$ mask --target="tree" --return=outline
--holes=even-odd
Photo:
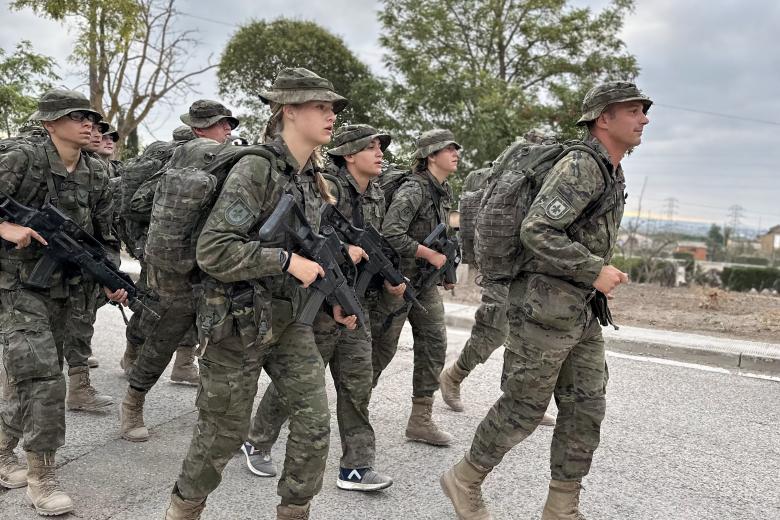
[[[10,5],[17,10],[28,6],[37,13],[55,20],[72,22],[79,35],[71,57],[72,62],[86,65],[90,99],[93,106],[104,114],[106,119],[114,122],[121,137],[119,149],[123,148],[129,136],[131,142],[137,142],[136,128],[146,120],[152,109],[170,97],[183,95],[193,89],[195,77],[217,65],[208,63],[193,70],[187,70],[187,58],[196,42],[192,31],[178,31],[173,28],[176,17],[175,0],[16,0]]]
[[[624,16],[633,8],[633,0],[615,0],[600,12],[570,6],[566,0],[433,0],[425,2],[414,0],[383,0],[384,8],[378,14],[384,30],[379,41],[388,50],[384,60],[390,71],[396,75],[392,97],[404,130],[408,137],[435,126],[447,127],[455,132],[464,148],[464,163],[468,167],[494,159],[514,138],[535,127],[557,132],[565,138],[577,135],[576,122],[584,93],[600,79],[632,79],[638,72],[636,61],[618,36]]]
[[[385,129],[392,125],[392,120],[388,117],[385,85],[371,73],[370,69],[347,48],[342,39],[313,22],[292,20],[281,18],[273,21],[254,21],[238,30],[229,41],[221,57],[217,74],[220,95],[244,111],[241,116],[242,124],[252,137],[259,137],[264,123],[270,113],[265,105],[259,100],[259,94],[270,87],[277,73],[284,67],[304,67],[330,80],[338,93],[349,99],[350,105],[339,116],[339,123],[366,123]]]
[[[0,122],[7,137],[11,137],[16,131],[36,109],[37,100],[43,92],[51,87],[51,82],[59,78],[54,72],[54,61],[49,57],[33,52],[30,41],[24,40],[17,44],[13,53],[9,55],[4,49],[0,49]]]
[[[715,224],[712,224],[708,232],[706,242],[708,250],[709,259],[713,261],[723,261],[725,256],[724,251],[726,239],[719,226]]]

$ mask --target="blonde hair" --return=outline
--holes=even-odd
[[[317,146],[313,151],[309,159],[312,163],[314,167],[314,175],[317,187],[321,197],[324,201],[330,204],[335,204],[336,200],[330,192],[329,186],[320,172],[324,167],[324,160],[321,147]],[[271,105],[272,113],[265,126],[261,139],[261,143],[268,143],[280,135],[284,127],[283,114],[283,108],[285,105],[273,103]]]

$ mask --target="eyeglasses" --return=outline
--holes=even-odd
[[[98,123],[100,121],[100,117],[98,115],[91,112],[75,111],[67,114],[66,117],[73,121],[81,123],[86,119],[87,120],[94,124]]]

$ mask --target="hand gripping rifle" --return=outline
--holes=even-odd
[[[325,272],[325,276],[316,280],[311,286],[314,290],[307,300],[297,319],[300,323],[311,325],[324,300],[331,295],[342,308],[346,316],[355,315],[361,325],[365,323],[365,317],[353,289],[338,265],[352,261],[331,226],[322,226],[321,234],[315,233],[308,222],[304,213],[291,194],[283,194],[275,209],[259,231],[260,241],[270,242],[281,232],[285,233],[295,244],[297,251],[307,258],[319,264]]]
[[[440,275],[443,275],[443,281],[449,284],[453,284],[457,283],[456,270],[461,261],[461,254],[459,246],[457,242],[448,238],[447,236],[445,223],[440,223],[434,229],[423,241],[423,245],[433,250],[446,256],[447,259],[444,265],[440,268],[429,265],[421,269],[417,285],[418,289],[423,289],[432,285],[438,282]]]
[[[44,246],[44,254],[35,266],[28,280],[23,281],[25,285],[40,289],[47,288],[54,272],[60,266],[74,266],[79,268],[82,274],[113,292],[119,289],[127,291],[129,307],[134,312],[148,312],[155,320],[160,318],[153,310],[144,305],[138,297],[138,291],[130,276],[123,272],[108,258],[107,253],[101,243],[53,205],[48,202],[39,210],[22,205],[12,198],[0,194],[0,215],[15,224],[31,228],[37,232],[48,242],[48,246]]]
[[[361,262],[361,271],[355,286],[355,291],[358,296],[364,296],[368,286],[375,275],[380,274],[391,286],[397,286],[403,283],[407,284],[403,295],[404,300],[415,305],[427,314],[427,309],[418,301],[410,280],[402,275],[384,251],[393,251],[392,247],[370,222],[364,229],[356,228],[333,204],[324,204],[321,210],[321,221],[332,225],[339,234],[345,239],[347,243],[361,247],[368,254],[368,259]]]

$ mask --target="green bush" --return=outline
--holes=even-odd
[[[759,291],[766,289],[780,289],[780,270],[767,268],[754,267],[725,267],[721,275],[721,279],[724,288],[735,291],[748,291],[754,288]]]

